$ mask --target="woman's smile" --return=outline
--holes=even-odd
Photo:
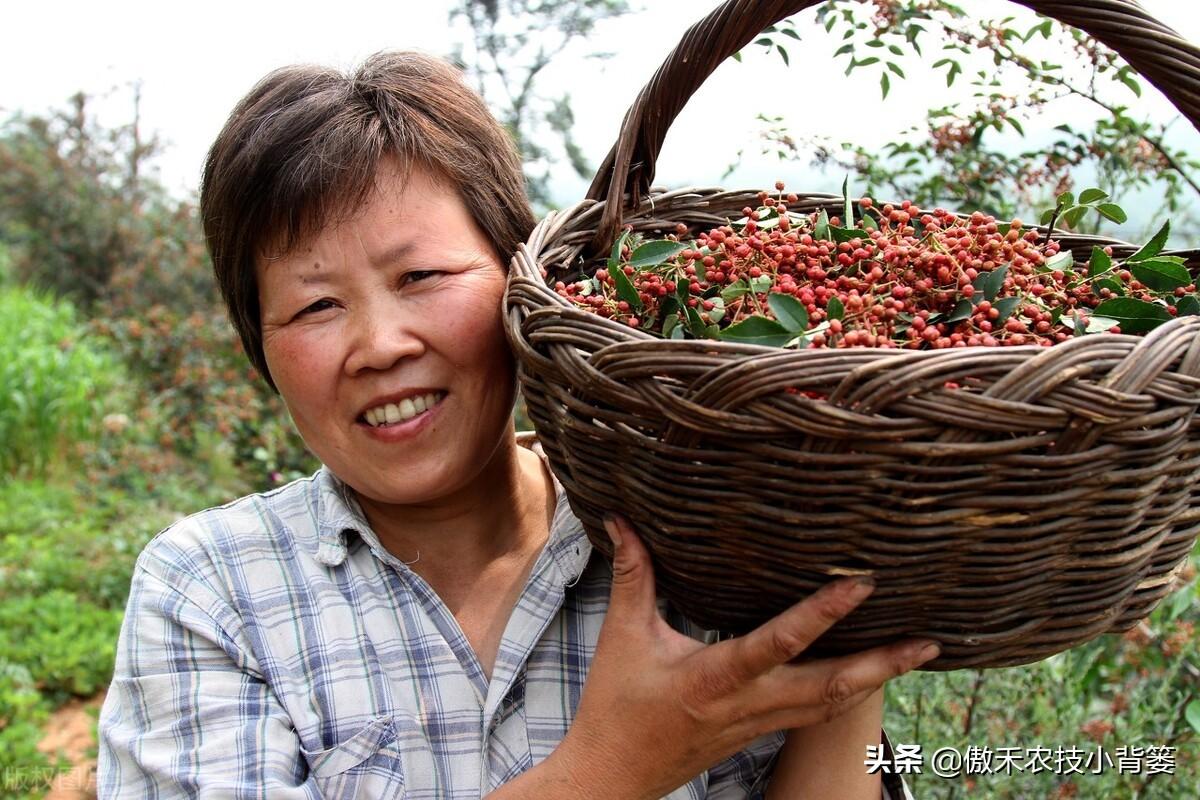
[[[447,395],[446,391],[436,391],[425,394],[406,397],[398,402],[376,403],[358,418],[358,423],[373,440],[390,443],[411,439],[427,430],[440,419]]]

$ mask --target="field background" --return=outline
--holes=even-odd
[[[186,117],[152,123],[156,64],[98,90],[85,57],[73,64],[79,84],[42,102],[24,85],[4,99],[6,114],[0,133],[0,798],[90,797],[96,712],[108,682],[134,560],[150,536],[188,513],[309,474],[316,466],[292,430],[284,407],[251,370],[218,303],[195,213],[195,177],[202,151],[191,148]],[[669,185],[767,186],[783,175],[793,188],[838,192],[844,178],[874,196],[1035,218],[1062,191],[1100,185],[1130,212],[1124,227],[1089,219],[1080,227],[1138,241],[1169,217],[1175,246],[1199,243],[1196,137],[1153,89],[1057,27],[1041,36],[1043,21],[1022,10],[1007,22],[985,3],[874,2],[836,4],[836,18],[808,12],[777,28],[721,70],[681,120],[659,173]],[[918,798],[1188,798],[1200,796],[1200,661],[1196,633],[1200,609],[1194,555],[1175,590],[1150,617],[1124,636],[1107,636],[1036,665],[997,670],[908,675],[888,685],[886,726],[894,743],[920,744],[927,757],[939,747],[1105,747],[1176,747],[1174,773],[984,775],[954,780],[926,774],[907,776]],[[621,111],[697,9],[691,3],[659,3],[654,9],[615,1],[486,2],[431,3],[442,53],[458,58],[523,147],[532,197],[540,212],[575,200],[615,134]],[[331,55],[296,38],[268,64],[247,63],[205,123],[209,139],[234,101],[265,69],[296,60],[341,61],[370,44]],[[998,52],[1004,65],[1036,51],[1036,63],[995,84],[973,72]],[[956,31],[978,37],[1002,31],[993,43],[947,52],[933,42]],[[580,99],[578,77],[593,68],[608,76],[604,95]],[[925,50],[916,53],[904,25],[926,26]],[[870,57],[895,45],[899,74]],[[1033,99],[1048,84],[1066,93],[1053,102]],[[1180,14],[1178,4],[1146,3],[1151,10]],[[947,57],[962,62],[952,87],[949,82]],[[814,106],[830,127],[809,126]],[[1046,48],[1060,56],[1057,68],[1045,60]],[[520,407],[513,424],[529,427]],[[378,5],[363,13],[395,14]]]

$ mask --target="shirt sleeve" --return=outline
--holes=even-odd
[[[113,679],[99,717],[98,798],[279,798],[285,800],[320,797],[309,779],[290,718],[260,674],[247,647],[239,646],[240,620],[227,602],[190,568],[182,568],[151,552],[161,540],[157,539],[139,556],[119,640]]]
[[[763,800],[778,755],[787,734],[780,730],[753,741],[749,746],[709,769],[706,800]]]

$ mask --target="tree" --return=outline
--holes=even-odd
[[[160,148],[156,137],[145,138],[140,131],[138,89],[134,88],[133,122],[110,128],[99,125],[89,112],[89,98],[81,93],[72,97],[67,108],[44,115],[14,115],[0,129],[0,244],[9,249],[13,277],[71,298],[87,310],[103,299],[110,313],[147,307],[160,302],[185,312],[214,306],[219,301],[192,202],[171,198],[149,169]]]
[[[453,56],[476,82],[478,90],[487,99],[516,142],[526,166],[527,192],[536,209],[545,210],[552,205],[550,186],[553,167],[564,159],[580,177],[590,178],[593,171],[573,137],[574,117],[569,93],[548,97],[539,92],[539,82],[550,65],[574,43],[591,35],[599,22],[629,12],[626,0],[461,0],[450,10],[450,21],[466,20],[474,36],[469,48],[460,49]],[[609,53],[592,52],[588,58],[607,58]],[[552,140],[543,139],[541,133],[547,129],[554,134]]]
[[[856,144],[794,139],[777,118],[763,118],[773,125],[762,134],[770,150],[788,159],[810,155],[816,165],[851,171],[870,193],[910,199],[925,207],[946,204],[1007,217],[1047,204],[1047,199],[1072,189],[1081,170],[1094,170],[1096,178],[1088,180],[1118,199],[1148,188],[1161,194],[1164,213],[1178,214],[1200,197],[1200,162],[1168,143],[1167,133],[1178,118],[1159,122],[1138,115],[1133,106],[1142,95],[1142,83],[1116,53],[1088,35],[1045,17],[1012,16],[999,20],[978,20],[946,0],[872,0],[868,4],[831,0],[817,10],[816,19],[839,44],[833,55],[846,63],[846,74],[866,70],[878,73],[881,94],[886,99],[895,80],[904,80],[913,63],[922,75],[942,71],[948,88],[969,75],[975,91],[971,101],[930,108],[925,127],[911,129],[876,153]],[[1059,102],[1073,97],[1099,112],[1097,120],[1067,121],[1052,128],[1059,135],[1047,148],[1019,151],[997,137],[1004,132],[1024,137],[1027,124],[1041,121],[1046,112],[1061,114]],[[770,49],[782,49],[787,26],[767,33],[758,42]]]

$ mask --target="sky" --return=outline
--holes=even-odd
[[[310,62],[346,68],[381,48],[414,48],[445,55],[469,35],[466,29],[447,24],[447,0],[344,1],[336,4],[306,0],[212,0],[203,4],[117,0],[99,2],[12,3],[0,39],[0,114],[45,112],[80,90],[100,98],[95,107],[102,122],[126,123],[132,116],[131,84],[140,81],[143,129],[157,133],[167,147],[159,162],[162,179],[170,189],[183,194],[197,189],[204,153],[237,100],[267,71],[289,63]],[[727,61],[704,85],[673,127],[658,163],[658,182],[668,185],[767,186],[785,169],[758,151],[756,113],[783,115],[792,133],[826,136],[875,148],[922,119],[933,98],[951,97],[940,74],[897,81],[886,105],[879,102],[878,73],[844,77],[842,63],[830,58],[837,45],[803,15],[796,25],[804,40],[791,46],[791,67],[785,70],[779,59],[751,47],[741,63]],[[547,75],[544,92],[570,91],[575,95],[576,133],[586,156],[596,165],[615,141],[624,111],[688,25],[716,4],[714,0],[631,0],[650,8],[602,26],[591,40],[565,55]],[[1200,42],[1200,4],[1178,0],[1143,0],[1146,10],[1191,40]],[[841,180],[794,165],[787,167],[792,188],[834,191]],[[587,184],[564,169],[553,190],[563,204],[581,198]],[[1170,119],[1176,112],[1151,88],[1139,105],[1154,119]],[[1175,141],[1200,147],[1200,137],[1183,121],[1171,131]],[[993,17],[1008,13],[995,3],[966,0],[963,5]],[[614,56],[601,62],[583,57],[588,49],[610,50]],[[744,147],[742,167],[726,179],[721,175]],[[1060,122],[1092,112],[1062,105]],[[1012,4],[1012,14],[1028,13]],[[955,90],[968,91],[966,80]]]

